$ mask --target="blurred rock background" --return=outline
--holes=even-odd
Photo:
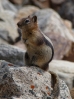
[[[70,89],[74,87],[74,52],[74,0],[0,0],[0,45],[4,44],[5,45],[10,45],[18,47],[20,52],[20,50],[21,48],[24,52],[26,49],[23,42],[21,40],[21,34],[16,24],[22,18],[32,14],[37,15],[38,19],[38,23],[40,28],[45,34],[46,35],[52,40],[54,47],[55,52],[54,57],[54,58],[56,62],[52,62],[50,68],[50,69],[58,74],[60,78],[64,80],[67,84],[69,88]],[[16,64],[16,66],[18,62],[14,62],[10,60],[12,59],[3,58],[4,57],[4,52],[9,53],[9,54],[5,54],[6,56],[7,58],[7,55],[10,55],[11,51],[10,53],[11,50],[10,50],[5,49],[4,51],[2,46],[0,49],[0,55],[1,55],[0,60],[4,59],[5,60]],[[15,58],[14,52],[15,52],[13,49],[13,55]],[[56,69],[56,70],[54,69],[55,67]],[[9,47],[8,49],[10,49]],[[21,60],[20,58],[19,60]],[[17,54],[16,55],[17,57]]]

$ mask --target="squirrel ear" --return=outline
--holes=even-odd
[[[37,22],[37,16],[33,16],[32,18],[33,22]]]

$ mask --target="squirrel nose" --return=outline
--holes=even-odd
[[[17,25],[19,27],[22,25],[18,22]]]

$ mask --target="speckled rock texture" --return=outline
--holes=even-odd
[[[54,89],[51,86],[51,74],[48,72],[46,72],[40,69],[41,68],[34,67],[22,66],[22,67],[15,65],[12,64],[8,62],[0,60],[0,99],[53,99],[50,97],[51,91]],[[59,85],[60,89],[60,93],[58,98],[56,99],[71,99],[71,98],[68,87],[67,86],[64,82],[60,80],[60,87]]]

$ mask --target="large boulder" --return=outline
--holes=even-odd
[[[0,61],[0,99],[5,99],[3,98],[8,99],[38,99],[36,98],[41,99],[49,99],[52,97],[50,96],[52,89],[53,91],[53,87],[51,87],[51,74],[48,72],[46,72],[36,67],[29,67],[27,66],[23,67],[25,66],[21,67],[16,65],[14,65],[8,62],[4,61]],[[66,84],[62,81],[60,79],[59,83],[60,93],[58,97],[56,98],[59,99],[71,99],[70,93],[68,88]],[[55,97],[54,99],[56,99]]]

